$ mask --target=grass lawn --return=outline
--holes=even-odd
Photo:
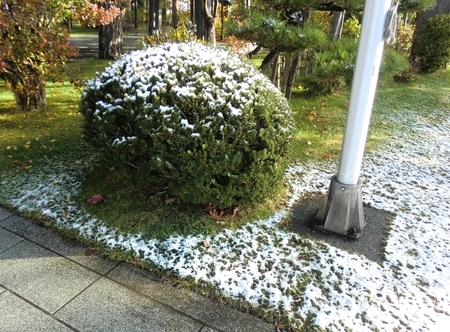
[[[46,112],[32,112],[26,113],[16,112],[13,94],[8,90],[4,81],[0,81],[0,149],[2,153],[0,159],[0,166],[2,170],[14,167],[19,167],[25,169],[31,168],[36,160],[60,158],[69,151],[77,151],[86,147],[82,144],[82,118],[78,111],[78,106],[81,90],[73,87],[70,83],[46,83],[48,106]],[[94,76],[96,71],[102,71],[109,61],[95,60],[88,60],[82,63],[72,63],[80,69],[81,80]]]
[[[238,229],[244,227],[252,228],[251,224],[243,226],[247,221],[269,216],[280,202],[276,199],[263,206],[248,207],[244,218],[235,220],[218,220],[209,218],[201,209],[194,209],[179,205],[163,194],[149,195],[144,191],[135,189],[121,173],[97,158],[95,151],[83,141],[83,117],[77,112],[81,91],[66,83],[49,83],[47,89],[49,106],[46,111],[25,113],[15,111],[13,96],[0,81],[0,173],[2,181],[23,188],[30,187],[29,194],[26,198],[14,197],[15,189],[12,185],[2,188],[0,195],[0,204],[50,226],[55,227],[53,216],[57,216],[62,223],[70,217],[77,223],[84,210],[94,219],[103,221],[108,228],[118,230],[114,236],[136,234],[146,239],[166,239],[172,236],[183,236],[196,235],[213,236],[225,228]],[[350,91],[345,89],[338,94],[324,97],[304,98],[300,92],[295,92],[291,101],[297,128],[294,138],[294,153],[291,163],[303,163],[327,161],[338,161]],[[419,109],[436,109],[448,107],[448,88],[446,83],[450,81],[450,70],[428,75],[420,76],[418,81],[408,84],[396,83],[385,77],[379,82],[367,144],[367,151],[374,151],[392,137],[396,124],[389,121],[392,112],[408,114]],[[40,201],[33,192],[33,186],[42,186],[44,181],[49,187],[42,192],[54,195],[55,212],[41,212]],[[107,65],[109,61],[90,60],[83,62],[75,62],[70,65],[80,66],[84,78],[91,77]],[[129,259],[136,255],[108,249],[106,243],[98,243],[98,249],[114,258]],[[80,207],[79,211],[57,210],[58,202],[71,202]],[[36,200],[36,208],[32,210],[20,210],[22,199]],[[87,199],[100,193],[105,197],[104,201],[97,205],[87,204]],[[320,278],[310,271],[305,280]],[[36,184],[30,183],[29,179],[35,180]],[[79,230],[84,227],[80,221]],[[61,190],[65,185],[69,190]],[[302,241],[300,247],[306,246]]]

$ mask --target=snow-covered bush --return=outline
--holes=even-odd
[[[79,110],[86,117],[85,137],[108,158],[130,166],[130,171],[139,182],[164,189],[170,194],[186,202],[196,204],[210,204],[219,208],[265,200],[282,179],[287,166],[293,124],[290,108],[286,100],[272,84],[250,64],[228,51],[195,43],[182,44],[166,44],[126,55],[86,83]]]

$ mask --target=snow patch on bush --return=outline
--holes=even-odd
[[[138,177],[145,185],[159,181],[157,185],[168,189],[168,194],[190,204],[209,204],[221,208],[264,201],[282,181],[288,162],[293,121],[290,107],[286,99],[272,83],[252,65],[237,55],[226,50],[194,43],[180,44],[166,44],[127,54],[85,85],[80,111],[86,118],[86,136],[109,160],[135,166],[129,173],[136,174],[141,170]]]

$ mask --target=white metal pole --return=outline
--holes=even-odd
[[[355,71],[353,78],[350,100],[338,172],[337,179],[340,183],[348,185],[356,185],[358,182],[367,136],[378,77],[384,45],[384,34],[385,20],[387,13],[390,9],[392,0],[366,0],[364,8],[361,33],[359,43]]]

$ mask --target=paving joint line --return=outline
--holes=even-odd
[[[143,293],[132,287],[122,283],[108,276],[110,273],[122,263],[130,267],[132,266],[126,262],[115,262],[111,260],[109,261],[116,263],[110,270],[103,274],[72,259],[47,247],[44,245],[36,242],[25,235],[22,235],[2,226],[5,230],[22,238],[22,240],[10,247],[5,250],[7,250],[24,241],[25,240],[53,253],[54,254],[94,273],[99,276],[95,280],[67,302],[54,313],[55,314],[65,307],[95,283],[99,281],[102,277],[135,293],[146,298],[156,302],[156,303],[174,311],[179,314],[192,320],[202,325],[202,327],[199,331],[205,327],[211,328],[218,332],[225,332],[203,321],[165,303],[149,295]],[[50,231],[53,231],[38,224],[36,225]],[[153,281],[157,282],[162,285],[161,281]],[[4,219],[5,220],[15,215],[13,215]],[[9,291],[9,289],[0,285]],[[51,313],[47,313],[48,315],[52,315]],[[16,293],[11,291],[14,295]],[[35,305],[37,308],[41,308]]]
[[[108,259],[108,260],[114,263],[114,265],[111,269],[104,273],[101,273],[92,268],[81,263],[62,254],[57,252],[50,248],[33,240],[25,235],[22,235],[11,230],[7,228],[1,227],[3,228],[11,233],[16,235],[22,238],[22,240],[14,245],[13,246],[25,240],[42,248],[56,255],[65,259],[98,275],[102,277],[106,277],[110,272],[120,265],[120,262],[116,262]],[[38,224],[35,225],[53,233],[54,231]],[[66,237],[63,237],[63,240],[67,241],[68,240],[74,240]],[[79,245],[85,246],[78,241],[79,240],[75,240]],[[101,256],[98,256],[103,259],[107,259]],[[57,234],[58,236],[62,235]]]
[[[98,278],[97,278],[87,286],[83,289],[80,291],[68,301],[53,313],[55,315],[61,310],[64,308],[73,301],[79,296],[83,293],[89,288],[92,286],[102,278],[102,277],[99,273]]]
[[[40,307],[26,298],[10,289],[1,283],[0,286],[7,290],[1,294],[3,294],[7,292],[9,292],[23,301],[32,306],[41,312],[62,324],[72,330],[77,332],[81,332],[67,323],[63,321],[57,317],[53,314]]]
[[[27,240],[27,239],[13,232],[8,229],[1,226],[0,227],[1,228],[10,233],[18,236],[22,239],[16,243],[15,243],[8,247],[3,250],[0,251],[0,254],[8,250],[9,250],[19,244]]]
[[[156,302],[164,307],[168,308],[174,311],[183,316],[193,320],[194,321],[200,324],[202,324],[202,328],[199,330],[200,332],[203,327],[209,327],[213,329],[218,332],[226,332],[224,331],[219,329],[203,321],[184,312],[178,309],[151,296],[141,292],[136,289],[132,287],[122,283],[108,276],[103,277],[133,292],[146,298]],[[159,281],[155,281],[153,282],[157,282],[162,285],[164,285]],[[125,262],[125,264],[129,264]]]

